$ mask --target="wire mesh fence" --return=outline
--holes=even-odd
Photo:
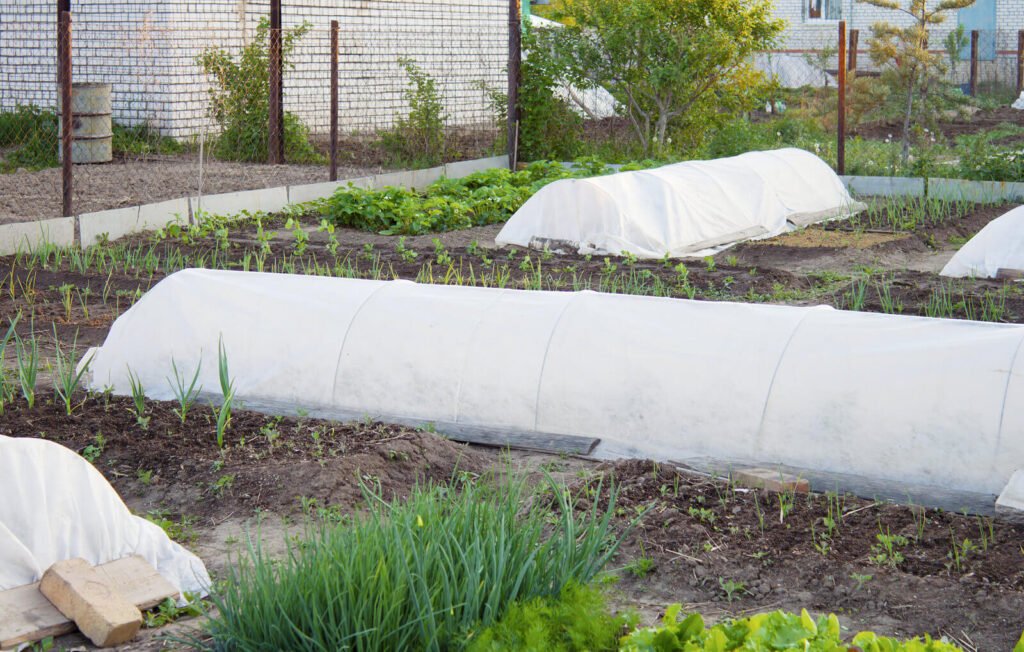
[[[284,163],[272,166],[271,83],[271,1],[219,0],[187,3],[144,0],[138,2],[74,3],[72,18],[74,209],[75,214],[187,196],[328,180],[332,114],[332,21],[338,22],[337,105],[339,179],[392,169],[418,167],[505,152],[504,124],[499,124],[508,58],[508,2],[501,0],[462,3],[455,0],[398,0],[369,4],[355,0],[286,3],[281,12],[282,87],[280,102]],[[44,0],[0,0],[0,220],[52,217],[61,214],[59,94],[57,80],[57,14],[53,2]]]
[[[285,3],[280,14],[281,92],[274,94],[272,0],[208,0],[198,3],[144,1],[74,4],[72,33],[73,213],[246,189],[327,181],[333,143],[340,178],[360,176],[390,168],[412,168],[505,152],[510,26],[508,0],[391,0],[371,4],[354,0],[309,0]],[[62,214],[61,157],[57,57],[57,13],[51,0],[0,0],[0,220],[48,217]],[[944,91],[990,97],[995,105],[1007,105],[1020,90],[1023,36],[1016,30],[989,30],[938,39],[932,50],[945,66],[939,80]],[[834,30],[814,47],[759,53],[753,62],[777,84],[757,112],[771,117],[797,102],[815,106],[827,131],[838,129],[838,34]],[[634,125],[613,93],[602,87],[579,88],[565,82],[556,91],[575,116],[571,136],[588,142],[586,151],[611,160],[625,152],[640,156]],[[853,130],[870,115],[882,69],[870,57],[870,33],[849,34],[847,115]],[[566,131],[555,123],[545,132]]]

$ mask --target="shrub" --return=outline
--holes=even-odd
[[[593,652],[617,650],[618,637],[624,629],[635,626],[635,616],[613,616],[609,611],[605,597],[598,588],[569,582],[558,596],[541,597],[513,604],[504,617],[471,640],[468,652]]]
[[[578,155],[583,132],[583,122],[581,116],[563,99],[556,95],[556,90],[561,83],[565,72],[564,68],[552,54],[551,40],[545,29],[529,30],[522,41],[527,54],[522,63],[521,72],[522,80],[519,92],[520,123],[518,140],[520,155],[523,160],[570,160]]]
[[[58,143],[59,139],[58,118],[54,110],[42,109],[32,105],[20,106],[9,112],[0,113],[0,147],[14,148],[0,159],[0,171],[12,171],[19,168],[36,170],[58,166]]]
[[[440,164],[446,156],[446,139],[445,132],[447,119],[442,99],[436,87],[436,81],[410,58],[399,58],[398,63],[408,77],[408,88],[403,92],[409,107],[408,115],[397,120],[394,127],[379,134],[381,146],[392,156],[392,163],[404,167],[424,168]]]
[[[262,17],[252,41],[243,48],[237,60],[227,51],[217,48],[206,49],[197,59],[198,66],[215,81],[210,90],[211,112],[221,129],[212,147],[213,153],[218,159],[265,162],[268,156],[269,132],[269,21]],[[285,112],[283,119],[283,135],[286,161],[297,163],[323,162],[323,158],[310,143],[308,130],[294,113]],[[290,57],[301,38],[308,32],[311,25],[304,23],[300,26],[284,30],[282,34],[282,58],[284,71],[293,68]]]
[[[1002,147],[992,144],[989,138],[973,138],[963,148],[959,163],[959,178],[978,180],[1024,181],[1024,149],[1019,145],[1015,147]]]
[[[667,608],[661,627],[639,629],[622,638],[620,649],[626,652],[667,652],[678,651],[697,652],[701,650],[724,652],[736,650],[763,652],[799,649],[840,652],[849,649],[842,641],[839,621],[834,615],[824,616],[815,620],[805,610],[799,615],[778,611],[754,615],[748,618],[726,621],[707,629],[701,616],[694,613],[678,621],[681,607],[678,603]],[[851,644],[864,652],[963,652],[956,646],[927,636],[902,642],[886,637],[880,637],[871,632],[862,632],[853,637]]]
[[[460,489],[438,486],[415,489],[406,501],[384,502],[379,487],[365,489],[368,514],[354,523],[312,525],[305,541],[290,545],[286,558],[277,561],[254,544],[247,559],[229,568],[227,580],[211,597],[219,613],[209,626],[212,643],[199,645],[220,650],[435,650],[464,648],[470,632],[498,622],[515,602],[557,595],[571,582],[585,583],[593,579],[619,547],[609,534],[615,499],[613,490],[605,511],[596,504],[577,515],[567,488],[550,481],[555,503],[550,509],[536,500],[527,505],[525,483],[516,480],[506,484],[466,483]]]

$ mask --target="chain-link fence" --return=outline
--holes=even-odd
[[[211,0],[197,3],[145,0],[134,2],[72,3],[74,214],[182,197],[328,180],[332,114],[332,20],[337,23],[337,146],[338,179],[506,152],[505,125],[498,123],[507,81],[509,12],[507,0],[394,0],[372,4],[355,0],[311,0],[285,3],[281,11],[282,90],[278,107],[272,99],[271,1]],[[56,7],[52,0],[0,0],[0,221],[61,215],[60,141]],[[273,165],[271,117],[279,106],[284,163]]]

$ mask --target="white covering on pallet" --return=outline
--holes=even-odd
[[[71,558],[82,558],[96,565],[137,553],[152,564],[164,578],[181,591],[205,594],[210,585],[210,579],[201,560],[170,539],[159,526],[132,514],[106,479],[88,462],[72,451],[56,443],[38,439],[0,436],[0,483],[3,487],[0,503],[0,591],[39,581],[46,569],[55,562]]]
[[[1019,206],[990,222],[964,245],[943,268],[939,275],[951,277],[995,278],[1000,269],[1007,270],[1024,270],[1024,206]]]
[[[591,178],[559,180],[542,188],[515,213],[495,239],[499,245],[510,245],[577,249],[580,253],[613,254],[630,253],[644,259],[693,255],[702,256],[739,241],[775,236],[793,228],[828,219],[848,216],[864,207],[853,200],[836,174],[817,156],[801,149],[789,148],[708,161],[690,161],[647,170],[632,171]]]
[[[405,418],[519,431],[600,437],[602,455],[641,455],[676,460],[703,456],[735,462],[779,463],[800,468],[995,496],[1024,458],[1024,326],[839,311],[833,309],[710,302],[592,293],[539,292],[188,269],[165,278],[116,321],[94,359],[92,385],[130,394],[129,367],[154,398],[170,399],[171,359],[189,377],[202,361],[201,383],[217,392],[217,345],[222,335],[239,400],[383,418]]]

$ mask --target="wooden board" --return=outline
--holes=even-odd
[[[584,436],[520,430],[511,428],[492,427],[443,421],[429,421],[378,413],[360,413],[349,410],[311,406],[300,410],[300,406],[276,401],[261,400],[244,402],[245,409],[275,415],[299,416],[343,422],[364,421],[368,419],[414,428],[428,428],[454,441],[498,447],[506,447],[561,454],[589,455],[600,442],[599,438]],[[211,401],[217,405],[222,398],[219,394],[203,392],[198,396],[200,401]]]
[[[1015,280],[1020,280],[1024,279],[1024,270],[1008,268],[998,268],[996,275],[996,279]]]
[[[53,636],[58,636],[75,631],[75,625],[55,608],[39,591],[39,582],[0,592],[0,649],[12,648],[22,643],[36,641]],[[97,571],[122,595],[141,610],[146,610],[156,606],[168,598],[176,598],[178,593],[171,584],[160,575],[153,566],[140,556],[133,555],[95,567]]]

